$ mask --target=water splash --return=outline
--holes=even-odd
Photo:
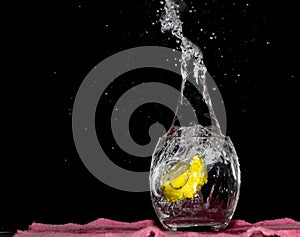
[[[180,9],[179,3],[172,0],[166,0],[165,2],[163,15],[160,20],[161,24],[161,28],[162,32],[171,31],[172,35],[179,39],[182,54],[181,63],[181,70],[182,80],[180,100],[180,104],[183,105],[183,93],[185,86],[186,81],[191,77],[191,79],[196,81],[197,85],[201,85],[202,89],[202,93],[203,99],[208,107],[209,112],[212,123],[211,129],[216,132],[221,133],[220,124],[216,117],[212,104],[207,85],[206,81],[206,77],[207,69],[204,63],[203,58],[203,54],[200,48],[196,45],[183,34],[183,24],[179,17]],[[177,105],[176,116],[178,115],[178,107],[181,105]]]
[[[152,204],[161,223],[166,229],[177,230],[177,228],[186,228],[198,226],[208,227],[217,231],[226,228],[235,210],[239,196],[240,182],[240,174],[238,158],[233,145],[229,137],[225,137],[221,132],[219,123],[214,112],[206,81],[206,75],[207,71],[200,48],[184,36],[182,29],[183,24],[179,17],[180,7],[176,0],[165,0],[164,13],[161,19],[161,28],[163,32],[170,31],[180,44],[181,50],[181,66],[182,82],[181,91],[173,123],[169,131],[159,139],[152,156],[149,180]],[[182,116],[187,116],[184,112],[189,105],[184,89],[187,79],[201,89],[202,97],[208,108],[212,126],[204,127],[200,123],[195,124],[195,119],[190,117],[185,121],[193,121],[186,126],[176,126],[176,121]],[[190,176],[195,156],[202,159],[205,169],[195,165],[195,172]],[[199,181],[192,181],[195,177]]]

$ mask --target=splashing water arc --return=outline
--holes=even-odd
[[[181,59],[181,68],[182,82],[181,89],[180,102],[182,105],[183,93],[186,82],[190,77],[202,86],[202,93],[203,99],[207,105],[212,123],[212,130],[218,133],[221,133],[221,130],[219,122],[216,117],[208,90],[206,80],[206,75],[207,69],[204,63],[203,58],[203,54],[200,48],[196,45],[193,42],[183,35],[182,26],[183,24],[179,17],[179,5],[172,0],[165,0],[164,11],[161,18],[161,28],[162,32],[171,31],[172,35],[179,39],[181,43],[180,47],[182,52]],[[191,70],[194,73],[190,73]],[[192,70],[189,69],[192,68]],[[177,109],[178,112],[178,106]]]

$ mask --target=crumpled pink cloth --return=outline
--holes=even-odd
[[[242,220],[232,220],[227,229],[221,232],[184,232],[180,231],[174,232],[170,231],[166,231],[156,225],[154,221],[150,220],[146,220],[130,223],[100,218],[84,225],[70,223],[59,225],[35,223],[31,224],[28,230],[23,231],[18,230],[14,237],[130,237],[169,237],[173,236],[178,237],[202,237],[206,236],[227,237],[261,237],[265,236],[270,237],[300,237],[300,222],[287,218],[263,221],[252,224]]]

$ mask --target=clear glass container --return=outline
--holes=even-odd
[[[235,149],[229,137],[218,134],[200,125],[188,127],[174,127],[166,134],[160,138],[153,153],[150,172],[150,189],[152,204],[159,220],[166,229],[174,230],[191,227],[207,227],[212,230],[218,231],[227,227],[233,215],[237,205],[240,189],[240,171],[238,159]]]

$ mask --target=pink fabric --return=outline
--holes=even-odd
[[[287,218],[263,221],[252,224],[241,220],[233,220],[225,231],[221,232],[179,232],[165,231],[156,225],[154,221],[150,220],[147,220],[130,223],[115,221],[101,218],[87,224],[82,225],[70,223],[68,224],[58,225],[34,223],[30,225],[29,230],[23,231],[19,230],[13,237],[130,237],[169,237],[173,236],[178,237],[202,237],[206,236],[227,237],[262,237],[260,236],[300,237],[300,222]]]

